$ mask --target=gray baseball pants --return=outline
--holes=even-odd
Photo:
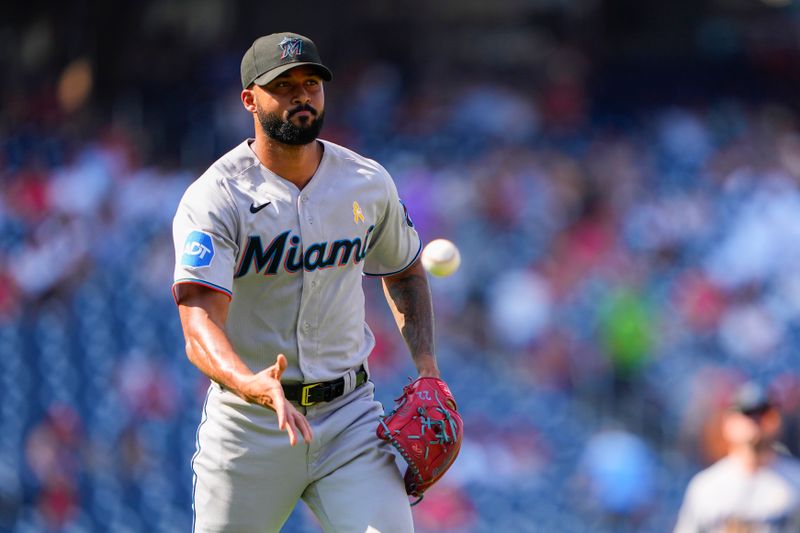
[[[372,383],[368,382],[359,388],[332,401],[302,408],[315,434],[310,445],[300,438],[295,448],[290,446],[287,432],[277,429],[277,417],[273,411],[248,403],[213,383],[209,388],[197,437],[197,450],[192,461],[194,475],[193,486],[194,531],[202,533],[262,533],[279,531],[300,498],[306,503],[328,533],[359,533],[363,532],[404,533],[413,532],[412,514],[402,479],[389,444],[377,438],[375,432],[383,407],[374,400]]]

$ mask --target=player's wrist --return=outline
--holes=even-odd
[[[417,364],[416,364],[419,377],[428,377],[441,379],[441,374],[435,359],[431,354],[423,358],[419,357],[417,358]]]
[[[257,378],[257,374],[237,374],[231,377],[233,382],[231,390],[235,393],[247,401],[252,402],[257,399],[260,388],[256,382]]]

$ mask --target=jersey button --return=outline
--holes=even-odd
[[[308,216],[310,217],[307,217],[307,220],[309,224],[313,224],[314,220],[312,216]]]
[[[304,203],[307,203],[309,199],[310,198],[306,195],[302,195],[301,197],[301,201]]]
[[[310,331],[311,327],[311,324],[307,322],[306,321],[303,325],[303,330],[307,332]]]

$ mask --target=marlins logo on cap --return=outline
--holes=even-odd
[[[281,59],[286,59],[286,58],[300,55],[302,53],[302,49],[303,41],[299,38],[288,37],[284,37],[282,41],[278,44],[282,51]]]

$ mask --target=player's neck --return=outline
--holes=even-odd
[[[317,141],[304,145],[296,146],[284,144],[270,139],[264,135],[257,135],[255,141],[250,147],[264,166],[277,175],[291,182],[301,189],[308,183],[315,173],[321,161],[323,153],[323,145]]]
[[[730,457],[734,459],[742,468],[748,472],[754,472],[763,466],[771,462],[775,456],[774,450],[770,447],[753,447],[745,445],[732,448],[730,452]]]

